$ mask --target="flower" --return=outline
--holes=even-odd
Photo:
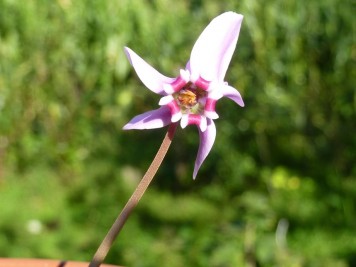
[[[225,75],[235,49],[243,17],[242,15],[232,12],[226,12],[213,19],[200,35],[193,48],[191,54],[190,59],[186,65],[185,69],[181,69],[177,78],[170,78],[163,75],[152,67],[133,51],[129,48],[125,47],[126,54],[131,64],[135,70],[138,76],[145,86],[153,92],[162,96],[159,102],[160,108],[146,112],[135,117],[127,124],[123,128],[124,130],[137,129],[150,129],[163,127],[169,124],[179,121],[182,128],[192,124],[197,125],[200,137],[200,143],[193,173],[193,178],[195,178],[200,167],[212,148],[216,135],[216,128],[213,120],[218,118],[215,108],[216,102],[225,95],[243,108],[244,103],[239,92],[224,81]]]

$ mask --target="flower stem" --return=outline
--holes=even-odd
[[[163,160],[169,148],[175,133],[177,125],[177,123],[170,124],[170,125],[161,145],[156,155],[148,169],[142,179],[138,185],[125,206],[115,221],[105,237],[98,248],[92,260],[89,265],[89,267],[95,267],[100,266],[103,262],[111,247],[116,238],[120,232],[129,216],[132,211],[138,203],[141,198],[151,182]]]

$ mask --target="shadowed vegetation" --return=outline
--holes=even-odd
[[[164,74],[173,78],[188,60],[193,43],[211,19],[224,11],[231,10],[245,15],[240,36],[226,79],[242,93],[246,106],[241,109],[228,99],[218,101],[217,139],[196,180],[192,181],[192,173],[199,142],[196,128],[178,129],[171,148],[152,184],[123,230],[107,258],[108,263],[131,266],[235,266],[347,267],[356,265],[356,184],[355,153],[356,149],[355,44],[354,9],[350,1],[325,0],[296,1],[271,0],[265,1],[248,0],[234,1],[105,0],[99,1],[60,0],[54,1],[34,0],[22,1],[0,0],[0,257],[42,257],[89,261],[106,232],[147,168],[163,138],[166,129],[124,132],[121,127],[135,115],[156,108],[159,98],[144,87],[129,64],[123,51],[123,46],[129,46]]]

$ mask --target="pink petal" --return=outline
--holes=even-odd
[[[172,100],[171,102],[166,105],[170,110],[171,116],[171,122],[176,122],[180,120],[182,116],[182,113],[179,106],[175,100]]]
[[[230,86],[226,85],[222,86],[220,90],[221,90],[222,95],[227,97],[234,101],[235,102],[242,107],[244,107],[244,103],[242,98],[239,92],[234,88]]]
[[[204,108],[204,115],[209,118],[211,119],[215,119],[219,118],[218,114],[216,112],[215,107],[216,109],[216,104],[217,100],[212,98],[207,97],[206,102]]]
[[[165,126],[171,123],[171,113],[168,107],[164,106],[158,109],[149,111],[134,117],[132,120],[123,127],[124,130],[139,129],[139,130],[148,129],[160,128]]]
[[[201,166],[203,162],[209,153],[214,143],[216,135],[216,128],[214,123],[212,119],[207,118],[207,128],[203,133],[198,127],[200,139],[200,143],[196,160],[193,174],[193,178],[195,179],[199,169]]]
[[[164,84],[169,84],[174,82],[175,78],[170,78],[163,75],[156,70],[152,67],[145,61],[133,51],[129,48],[125,46],[125,52],[131,64],[134,68],[138,76],[142,82],[147,88],[156,93],[162,95],[166,95],[163,88]]]
[[[181,118],[181,127],[184,129],[186,126],[191,125],[197,125],[202,132],[206,131],[207,127],[207,118],[204,116],[196,114],[183,114]]]
[[[190,73],[191,72],[190,61],[191,60],[189,60],[186,65],[186,71],[187,69]]]
[[[228,67],[235,49],[243,17],[242,15],[232,12],[226,12],[213,19],[200,35],[192,50],[190,60],[190,68],[192,71],[194,76],[200,75],[204,79],[208,81],[218,80],[219,81],[223,81]]]

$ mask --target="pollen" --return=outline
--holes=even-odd
[[[188,107],[194,106],[197,102],[197,97],[196,93],[190,90],[181,90],[178,95],[178,98],[177,98],[181,105]]]
[[[205,103],[205,99],[207,95],[207,92],[202,89],[197,87],[193,84],[192,83],[188,83],[188,84],[181,89],[181,90],[174,94],[174,97],[176,101],[182,112],[182,113],[187,114],[200,114],[202,111],[204,107]]]

